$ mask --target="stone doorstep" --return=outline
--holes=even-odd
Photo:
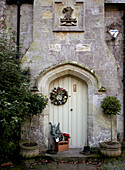
[[[92,154],[84,155],[86,154],[81,154],[79,153],[83,150],[81,149],[70,149],[67,151],[57,152],[57,154],[51,154],[43,153],[39,154],[39,156],[45,159],[51,159],[55,161],[84,161],[88,158],[96,159],[97,158],[101,158],[101,155]]]
[[[73,169],[78,170],[96,170],[98,166],[99,167],[102,165],[100,164],[101,156],[99,155],[91,155],[93,154],[87,155],[81,154],[79,153],[83,150],[81,149],[70,149],[67,151],[59,152],[56,154],[48,154],[45,152],[39,154],[36,158],[32,159],[24,159],[23,161],[24,165],[31,167],[31,165],[35,166],[32,168],[37,169],[43,170],[47,169],[58,170],[58,169],[62,170],[66,169],[65,170]],[[43,163],[42,166],[38,163],[34,164],[34,163],[36,160]],[[48,163],[45,162],[47,161]]]

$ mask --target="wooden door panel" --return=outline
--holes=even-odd
[[[70,144],[71,147],[83,147],[85,144],[87,140],[87,87],[86,83],[79,80],[70,76],[66,76],[68,77],[63,77],[54,81],[50,84],[50,93],[54,87],[61,87],[67,90],[68,92],[68,97],[69,95],[67,102],[63,105],[57,106],[50,103],[50,110],[49,121],[53,123],[51,124],[58,124],[59,121],[60,123],[60,128],[62,132],[68,133],[71,135]],[[76,93],[74,90],[74,85],[76,85]]]

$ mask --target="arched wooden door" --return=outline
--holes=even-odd
[[[85,146],[87,143],[87,90],[87,84],[83,81],[74,77],[69,76],[63,77],[62,77],[50,83],[50,92],[55,88],[53,87],[58,87],[66,89],[68,93],[68,98],[67,102],[63,105],[58,105],[60,106],[54,105],[52,104],[50,99],[50,107],[49,122],[50,122],[57,125],[60,121],[60,128],[62,132],[69,133],[71,137],[70,140],[69,146],[73,148],[76,148]]]

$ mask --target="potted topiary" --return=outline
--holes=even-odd
[[[20,155],[23,157],[27,158],[31,158],[37,156],[39,154],[39,150],[38,145],[35,141],[31,141],[31,125],[34,114],[35,115],[41,114],[41,113],[46,106],[47,104],[47,98],[44,96],[43,95],[39,96],[38,94],[33,94],[32,96],[32,93],[28,93],[30,94],[28,95],[26,100],[25,103],[27,105],[26,110],[26,115],[29,119],[30,123],[29,127],[28,140],[29,141],[24,141],[20,142]]]
[[[112,119],[114,114],[116,117],[117,113],[118,115],[121,109],[121,106],[120,101],[116,98],[118,97],[108,96],[106,97],[105,97],[101,103],[101,107],[103,111],[103,113],[110,116],[111,130],[111,140],[106,142],[103,142],[99,145],[101,145],[101,153],[105,156],[113,157],[115,156],[119,156],[121,153],[121,144],[119,142],[115,141],[113,141],[112,128],[113,128],[112,125]]]

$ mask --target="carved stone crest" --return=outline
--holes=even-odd
[[[76,25],[77,21],[76,18],[71,18],[73,12],[73,8],[69,7],[67,7],[63,9],[62,12],[64,14],[65,14],[64,18],[62,18],[60,19],[61,25],[62,26],[76,26],[77,24]]]
[[[68,31],[77,32],[83,32],[85,27],[85,21],[84,23],[85,17],[85,6],[83,0],[76,0],[76,2],[74,3],[75,0],[60,0],[56,1],[56,0],[53,3],[53,31],[57,31],[58,32],[63,31],[70,32]]]

